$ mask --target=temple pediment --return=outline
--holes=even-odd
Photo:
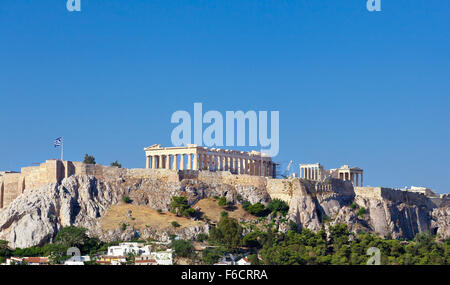
[[[145,150],[160,149],[162,148],[161,144],[156,144],[149,146],[143,149]]]

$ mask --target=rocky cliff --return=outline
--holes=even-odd
[[[345,183],[339,180],[332,180],[320,184],[297,179],[273,179],[244,175],[233,175],[227,172],[187,171],[178,173],[170,170],[130,169],[105,168],[101,175],[76,175],[66,178],[60,184],[50,183],[37,189],[27,189],[6,208],[0,211],[0,238],[9,241],[11,247],[24,247],[43,244],[51,241],[61,227],[71,225],[81,226],[88,229],[88,234],[106,241],[115,240],[129,240],[138,235],[133,228],[102,231],[99,220],[112,206],[120,202],[124,194],[132,198],[133,204],[168,211],[172,196],[186,196],[191,205],[206,197],[225,196],[230,201],[236,202],[246,200],[252,203],[260,202],[266,204],[272,199],[277,198],[285,200],[290,206],[289,215],[298,225],[315,231],[334,223],[346,223],[352,231],[370,231],[395,238],[413,238],[416,233],[430,230],[444,238],[450,237],[449,210],[448,203],[437,203],[420,194],[408,193],[397,193],[393,190],[353,189],[352,183]],[[200,233],[208,233],[209,226],[205,223],[179,229],[169,228],[162,230],[149,227],[138,234],[143,237],[167,239],[170,234],[176,234],[183,238],[192,238]],[[360,208],[366,208],[365,213],[357,215]]]

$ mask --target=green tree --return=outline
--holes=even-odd
[[[172,220],[171,225],[176,228],[181,226],[180,225],[178,222],[174,221],[173,222]]]
[[[202,252],[202,263],[206,265],[211,265],[215,263],[223,256],[225,252],[222,249],[218,248],[205,248]]]
[[[248,247],[253,248],[261,248],[263,243],[266,239],[266,234],[260,231],[253,231],[249,233],[243,238],[243,244]]]
[[[130,252],[127,257],[126,265],[127,263],[127,265],[131,265],[135,264],[135,258],[136,258],[135,254],[134,254]]]
[[[172,196],[172,201],[170,206],[171,212],[176,214],[178,216],[189,216],[191,217],[195,215],[195,209],[191,208],[188,202],[186,197],[182,196]]]
[[[81,248],[84,244],[88,242],[89,238],[86,234],[86,229],[81,227],[69,226],[67,227],[63,227],[58,233],[55,237],[55,243],[67,246],[68,247],[76,247]]]
[[[216,242],[225,246],[227,250],[235,250],[241,246],[242,240],[242,233],[243,229],[235,219],[225,216],[227,217],[222,217],[216,227],[211,228],[210,239]]]
[[[361,216],[365,214],[366,213],[366,209],[363,207],[359,209],[358,212],[358,216]]]
[[[251,264],[252,265],[260,265],[260,260],[259,262],[258,255],[256,254],[250,254],[247,258]]]
[[[244,210],[248,210],[248,209],[251,205],[252,204],[248,201],[244,201],[243,203],[242,201],[242,207]]]
[[[122,199],[123,202],[128,204],[129,203],[133,202],[132,201],[129,196],[123,196]]]
[[[0,256],[5,257],[9,257],[11,255],[11,251],[8,245],[8,241],[2,240],[0,240]]]
[[[248,207],[247,212],[255,216],[264,216],[268,213],[266,213],[266,209],[264,205],[263,204],[258,202]]]
[[[85,154],[85,156],[83,162],[83,163],[88,164],[96,164],[95,157],[88,154]]]
[[[192,257],[194,253],[194,247],[192,244],[192,242],[185,240],[174,240],[173,242],[172,240],[170,247],[173,249],[176,256],[185,257]]]
[[[228,206],[227,205],[227,201],[226,197],[221,197],[218,202],[218,205],[222,207]]]
[[[288,213],[289,209],[289,207],[286,202],[280,199],[274,199],[269,203],[267,208],[273,213],[282,213],[280,214],[285,215]]]
[[[204,233],[200,233],[199,235],[198,233],[196,240],[200,242],[204,242],[204,241],[208,240],[208,235]]]
[[[122,168],[122,166],[117,160],[113,162],[109,165],[111,166],[118,167],[118,168]]]

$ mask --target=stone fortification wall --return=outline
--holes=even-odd
[[[172,183],[176,184],[185,179],[194,179],[207,185],[220,185],[224,184],[233,185],[240,187],[250,187],[265,189],[266,187],[268,178],[258,176],[244,175],[234,175],[229,172],[222,172],[198,171],[186,170],[182,171],[163,169],[125,169],[95,164],[85,164],[81,162],[77,162],[53,160],[48,160],[38,166],[25,167],[21,169],[21,173],[8,173],[2,172],[0,175],[0,209],[5,208],[17,197],[27,189],[37,189],[49,183],[60,183],[63,179],[74,175],[91,176],[103,181],[112,181],[123,178],[123,179],[140,180],[144,179],[157,182]]]
[[[291,179],[268,179],[267,182],[267,190],[272,199],[279,199],[284,201],[288,204],[290,203],[293,196],[294,192],[299,190],[300,185],[297,180]]]
[[[429,208],[439,207],[443,205],[444,199],[440,198],[430,198],[421,193],[409,192],[390,188],[376,187],[355,187],[355,194],[361,198],[374,199],[388,201],[396,203],[403,203],[411,205],[412,204]]]
[[[244,174],[236,175],[226,171],[211,172],[209,171],[198,171],[198,178],[197,176],[198,181],[209,185],[216,184],[242,185],[253,186],[257,188],[266,188],[266,182],[268,178],[257,176],[248,175]]]

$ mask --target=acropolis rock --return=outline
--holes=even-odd
[[[316,231],[324,227],[324,223],[346,223],[351,231],[370,231],[386,237],[412,239],[417,233],[430,231],[444,238],[450,237],[449,208],[448,196],[433,199],[419,193],[410,193],[386,188],[356,187],[349,181],[331,178],[324,181],[317,181],[295,178],[282,179],[246,174],[233,174],[229,171],[154,169],[123,169],[98,165],[87,165],[80,163],[50,161],[43,165],[45,170],[30,169],[32,176],[22,173],[7,174],[0,176],[3,195],[7,189],[13,191],[15,197],[8,193],[10,201],[0,210],[0,239],[8,240],[11,247],[26,247],[51,242],[61,227],[71,225],[86,227],[90,236],[96,236],[105,241],[135,238],[133,229],[102,231],[99,223],[100,219],[112,206],[121,202],[121,198],[125,195],[129,196],[135,205],[168,211],[173,196],[185,196],[191,205],[206,197],[225,196],[227,200],[237,203],[244,201],[267,204],[272,199],[278,198],[287,202],[290,208],[288,216],[301,227]],[[163,232],[150,228],[140,233],[143,237],[166,238],[172,233],[185,238],[194,238],[198,233],[208,233],[208,226],[206,225]],[[356,210],[349,207],[352,203],[365,208],[367,213],[359,217]],[[52,171],[56,171],[55,175],[49,175]],[[47,163],[56,167],[48,167]]]

